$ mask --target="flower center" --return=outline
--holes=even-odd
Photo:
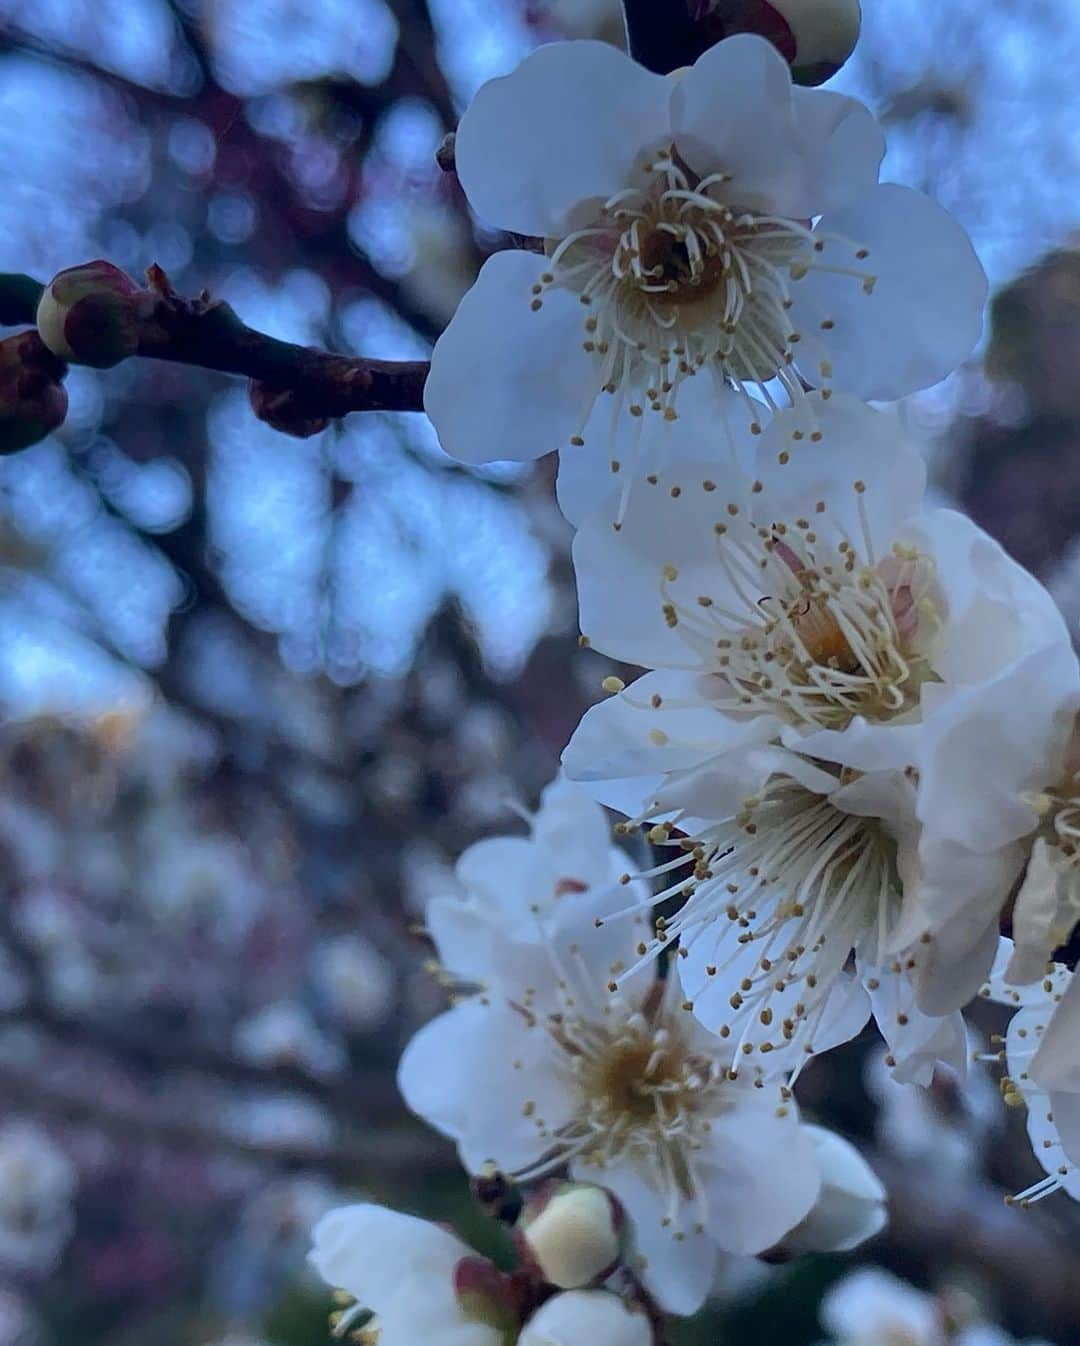
[[[570,1013],[551,1016],[546,1025],[563,1069],[579,1101],[575,1119],[550,1138],[553,1147],[540,1163],[517,1179],[530,1178],[575,1158],[589,1167],[603,1168],[622,1156],[647,1165],[673,1202],[698,1196],[694,1156],[709,1128],[709,1121],[728,1106],[723,1096],[725,1071],[717,1062],[695,1050],[680,1016],[677,988],[673,983],[660,987],[643,1009],[631,1008],[619,994],[609,997],[603,1008],[588,1017]]]
[[[644,182],[608,197],[590,224],[549,245],[550,265],[533,291],[532,308],[542,308],[544,290],[556,284],[577,293],[589,312],[584,321],[584,349],[597,357],[600,386],[610,392],[629,391],[632,414],[641,415],[646,406],[675,419],[675,394],[680,381],[710,366],[741,389],[778,379],[793,405],[805,403],[804,383],[794,367],[796,346],[802,336],[792,321],[792,286],[815,270],[844,276],[870,294],[877,278],[860,265],[835,265],[822,255],[831,241],[861,264],[868,255],[866,248],[812,232],[807,222],[745,210],[737,204],[738,185],[730,174],[719,172],[698,179],[672,148],[659,150],[644,167]],[[828,381],[831,371],[825,363],[810,372],[816,382]],[[833,321],[823,312],[819,325],[828,331]]]
[[[806,519],[755,526],[734,503],[714,530],[718,567],[725,581],[723,597],[687,593],[675,566],[662,567],[660,592],[663,615],[716,677],[710,681],[708,699],[720,710],[769,712],[797,725],[842,729],[856,716],[883,723],[916,709],[924,683],[939,679],[921,650],[940,624],[931,558],[897,544],[883,561],[876,561],[867,529],[859,550],[839,528],[828,528],[825,503],[819,502],[815,527]]]

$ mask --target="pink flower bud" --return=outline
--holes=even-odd
[[[35,331],[24,331],[0,341],[0,454],[15,452],[38,442],[62,424],[67,413],[68,397],[61,381],[66,371],[64,363],[49,350]]]
[[[550,1284],[562,1289],[574,1289],[588,1286],[603,1280],[618,1264],[623,1251],[625,1218],[617,1200],[604,1189],[593,1185],[553,1181],[539,1188],[527,1201],[515,1229],[516,1239],[524,1265],[533,1269]]]
[[[59,272],[44,291],[37,310],[37,326],[42,339],[53,353],[67,361],[99,368],[109,368],[138,352],[141,327],[153,309],[154,296],[109,262],[100,259]]]

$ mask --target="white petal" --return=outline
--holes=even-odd
[[[399,1063],[398,1085],[409,1109],[458,1143],[463,1164],[471,1173],[479,1173],[489,1160],[505,1172],[520,1168],[538,1158],[548,1146],[540,1131],[558,1128],[571,1118],[573,1099],[556,1072],[552,1047],[541,1023],[529,1027],[525,1016],[509,1008],[483,1004],[480,997],[473,997],[430,1022],[411,1039]]]
[[[822,1181],[820,1193],[808,1216],[784,1238],[783,1245],[786,1252],[847,1251],[864,1242],[880,1231],[887,1219],[885,1189],[867,1162],[853,1145],[829,1129],[804,1124],[803,1129],[812,1139]]]
[[[463,983],[482,985],[489,980],[494,965],[494,958],[502,922],[499,914],[490,908],[450,898],[437,897],[429,901],[425,910],[425,925],[436,949],[441,966]]]
[[[963,689],[938,708],[925,725],[917,808],[930,838],[949,838],[978,851],[990,851],[1032,832],[1038,819],[1021,795],[1047,787],[1061,772],[1068,732],[1077,708],[1080,688],[1075,655],[1069,645],[1059,644],[1033,651],[986,682]]]
[[[949,683],[972,683],[987,680],[1038,646],[1071,647],[1069,634],[1061,612],[1043,585],[1011,558],[998,543],[965,516],[949,509],[936,509],[912,519],[902,531],[902,539],[933,558],[946,619],[943,642],[932,654],[935,671]]]
[[[1066,1157],[1073,1164],[1080,1163],[1080,1092],[1070,1091],[1051,1091],[1048,1096],[1049,1105],[1053,1116],[1053,1124],[1057,1131]],[[1070,1193],[1076,1200],[1076,1193],[1074,1189]]]
[[[623,692],[588,709],[563,754],[564,769],[573,780],[645,776],[693,767],[716,755],[727,753],[761,740],[763,734],[755,721],[742,720],[712,707],[704,697],[697,676],[664,670],[644,675]],[[653,706],[652,697],[660,697],[660,705]]]
[[[545,910],[553,901],[558,877],[556,858],[524,837],[503,836],[485,839],[472,845],[460,856],[455,869],[457,878],[472,897],[505,920],[534,924],[533,915],[538,906]]]
[[[590,40],[547,44],[530,53],[510,75],[490,81],[481,88],[460,121],[455,142],[456,171],[472,207],[484,221],[521,234],[559,237],[584,222],[570,219],[575,206],[593,197],[603,200],[625,187],[643,151],[669,141],[670,82],[639,65],[611,45]]]
[[[987,290],[986,276],[962,227],[933,200],[905,187],[885,183],[868,192],[853,204],[823,217],[816,231],[823,240],[834,234],[845,241],[827,241],[815,264],[862,268],[877,278],[869,295],[858,278],[813,270],[792,285],[792,322],[801,335],[798,364],[807,376],[816,380],[821,360],[830,364],[836,387],[869,399],[892,400],[942,380],[969,355],[980,337]],[[853,260],[853,247],[868,249],[866,261]],[[825,320],[835,324],[829,331],[820,326]]]
[[[358,1204],[332,1210],[319,1221],[313,1232],[313,1248],[309,1258],[319,1275],[330,1286],[346,1290],[362,1304],[378,1313],[386,1311],[395,1296],[395,1287],[404,1276],[429,1276],[432,1282],[449,1281],[456,1263],[473,1251],[444,1228],[400,1212],[372,1204]]]
[[[578,787],[561,778],[544,790],[539,809],[532,822],[532,834],[535,842],[553,861],[561,882],[573,881],[589,887],[605,883],[625,870],[625,855],[612,849],[610,825],[603,810]]]
[[[933,1016],[945,1015],[964,1006],[975,997],[990,971],[997,948],[1000,906],[976,901],[953,920],[935,929],[931,943],[919,948],[919,966],[912,974],[916,988],[917,1003],[922,1011]],[[963,878],[961,873],[954,882],[962,890]]]
[[[560,508],[570,523],[579,528],[590,516],[602,514],[608,524],[619,518],[631,491],[650,491],[645,479],[656,475],[660,491],[683,479],[682,463],[703,463],[703,473],[722,486],[733,471],[750,472],[756,440],[750,432],[746,402],[718,375],[704,371],[680,384],[675,421],[648,410],[643,416],[630,416],[621,397],[600,397],[583,432],[584,444],[561,448],[557,489]],[[761,425],[769,422],[769,411],[763,404],[754,414]]]
[[[671,114],[678,154],[701,177],[720,171],[732,178],[717,195],[746,209],[805,218],[820,212],[816,179],[817,157],[807,155],[804,135],[795,118],[789,67],[771,44],[756,36],[738,35],[721,42],[704,53],[678,83],[672,97]]]
[[[648,1318],[642,1311],[633,1309],[614,1294],[601,1290],[573,1290],[556,1295],[544,1303],[526,1323],[518,1339],[517,1346],[653,1346],[653,1333]]]
[[[741,1083],[735,1086],[734,1106],[713,1121],[708,1147],[701,1152],[699,1165],[707,1183],[710,1204],[705,1223],[722,1251],[755,1254],[775,1245],[808,1214],[820,1192],[820,1172],[811,1138],[800,1127],[794,1104],[783,1104],[778,1090]]]
[[[876,563],[888,556],[901,525],[919,509],[925,489],[927,471],[921,453],[895,413],[874,411],[856,398],[838,393],[827,400],[812,395],[808,404],[821,441],[793,440],[792,432],[805,431],[807,411],[789,410],[776,415],[760,437],[754,475],[764,484],[757,513],[763,523],[778,521],[789,523],[800,516],[814,518],[815,530],[834,529],[854,545],[862,562]],[[824,516],[816,515],[817,502],[825,502]],[[864,489],[857,493],[854,483],[861,482]],[[866,538],[873,550],[869,556]]]
[[[1074,976],[1051,1016],[1030,1066],[1031,1077],[1042,1090],[1080,1093],[1080,980]]]
[[[893,1075],[898,1082],[930,1086],[938,1061],[951,1067],[961,1079],[967,1070],[967,1044],[963,1019],[958,1011],[938,1017],[924,1014],[915,1003],[915,989],[908,975],[860,961],[859,974],[870,995],[875,1019],[887,1044],[894,1062]]]
[[[532,288],[546,267],[545,259],[532,253],[510,250],[490,256],[436,344],[424,390],[424,406],[437,431],[441,445],[450,456],[467,463],[535,459],[560,447],[583,423],[599,390],[601,370],[596,357],[582,349],[584,311],[577,297],[557,287],[546,292],[539,311],[532,311]]]
[[[621,527],[616,531],[604,510],[592,515],[583,523],[573,543],[573,561],[577,578],[581,629],[595,648],[618,659],[648,667],[707,668],[711,661],[684,637],[678,626],[671,625],[663,586],[666,566],[676,568],[677,580],[667,582],[672,599],[692,612],[700,612],[699,597],[742,610],[748,601],[736,594],[729,598],[730,582],[717,558],[715,526],[728,521],[727,504],[745,509],[751,483],[732,474],[717,479],[716,464],[703,459],[693,463],[679,462],[660,483],[636,488],[631,494]],[[703,483],[719,480],[716,491],[705,490]]]
[[[693,1007],[694,1016],[712,1035],[727,1030],[715,1047],[735,1054],[736,1062],[744,1061],[776,1074],[802,1067],[810,1054],[820,1054],[857,1036],[870,1016],[870,1002],[857,977],[842,973],[820,1007],[812,1007],[807,1019],[795,1014],[795,1006],[807,997],[806,987],[800,979],[780,991],[773,988],[767,1002],[772,1015],[771,1026],[762,1025],[758,1016],[762,1001],[733,1008],[730,1000],[747,979],[760,979],[761,944],[752,942],[741,946],[725,921],[702,929],[700,934],[682,941],[685,954],[676,960],[680,983]],[[798,1024],[790,1040],[784,1038],[781,1027],[786,1018]],[[759,1050],[766,1041],[771,1047],[765,1054]],[[751,1054],[744,1054],[744,1044],[753,1048]],[[781,935],[776,947],[786,947]]]
[[[875,185],[885,150],[885,135],[873,114],[858,100],[827,90],[795,87],[792,91],[794,110],[807,158],[816,165],[812,215],[845,207]]]
[[[695,1313],[704,1302],[716,1276],[717,1248],[712,1238],[697,1229],[698,1214],[693,1204],[682,1199],[672,1206],[665,1195],[670,1185],[644,1156],[636,1163],[622,1158],[598,1171],[578,1161],[573,1167],[573,1175],[581,1180],[601,1182],[613,1192],[625,1208],[633,1227],[635,1250],[645,1265],[638,1264],[639,1274],[647,1288],[664,1310],[686,1316]]]

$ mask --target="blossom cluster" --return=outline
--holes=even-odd
[[[516,1222],[521,1264],[510,1274],[483,1267],[451,1235],[375,1207],[336,1212],[316,1232],[318,1269],[380,1324],[380,1340],[648,1343],[655,1313],[693,1314],[711,1291],[723,1255],[852,1248],[883,1222],[882,1187],[846,1141],[801,1119],[792,1088],[809,1061],[877,1023],[895,1081],[927,1085],[940,1064],[962,1076],[970,1056],[962,1010],[982,992],[1018,1006],[1006,1046],[1005,1102],[1028,1102],[1033,1140],[1049,1176],[1021,1199],[1074,1188],[1080,1144],[1079,990],[1052,960],[1080,920],[1080,671],[1065,623],[1047,592],[968,518],[927,501],[925,464],[895,408],[878,406],[939,382],[972,352],[981,332],[987,279],[962,228],[923,194],[878,180],[884,137],[865,106],[831,91],[794,88],[785,60],[760,37],[722,40],[689,69],[659,77],[602,43],[545,46],[479,92],[456,136],[456,171],[479,217],[538,243],[491,256],[434,350],[425,404],[448,454],[471,463],[559,452],[558,499],[571,526],[583,645],[644,673],[628,684],[613,674],[564,749],[564,780],[549,789],[526,837],[482,841],[460,859],[461,896],[432,898],[425,917],[454,1006],[418,1032],[402,1058],[398,1082],[410,1108],[451,1139],[477,1181],[579,1183]],[[612,842],[600,803],[625,815],[616,833],[637,843],[637,864]]]

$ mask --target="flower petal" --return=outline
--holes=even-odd
[[[445,1278],[448,1285],[456,1262],[473,1251],[441,1226],[377,1205],[365,1203],[333,1209],[320,1220],[313,1231],[313,1248],[309,1259],[327,1285],[345,1290],[360,1303],[378,1313],[385,1312],[395,1296],[395,1288],[404,1275],[430,1277],[433,1283]]]
[[[573,559],[578,587],[580,626],[592,646],[618,659],[647,667],[710,668],[715,660],[715,641],[697,635],[697,617],[703,613],[700,600],[743,610],[752,599],[732,590],[730,575],[718,558],[716,528],[730,521],[728,507],[746,510],[752,482],[733,472],[718,476],[716,463],[705,460],[674,465],[662,480],[633,490],[618,530],[604,511],[592,514],[582,525],[573,543]],[[678,618],[669,604],[676,603],[691,615]]]
[[[459,122],[455,144],[456,171],[473,209],[484,221],[521,234],[560,237],[583,222],[571,219],[575,206],[590,199],[604,200],[626,186],[643,152],[670,141],[670,82],[639,65],[610,44],[594,41],[570,41],[544,45],[529,54],[510,75],[489,81],[481,88]]]
[[[648,409],[642,416],[630,416],[621,397],[600,398],[583,432],[584,444],[561,448],[557,486],[560,509],[571,524],[578,528],[592,515],[601,513],[609,525],[622,515],[631,491],[651,492],[645,478],[656,476],[662,491],[683,478],[679,466],[687,462],[705,463],[704,474],[721,484],[734,471],[750,472],[756,440],[750,433],[747,403],[715,371],[706,370],[684,380],[678,389],[677,416],[673,421]],[[760,425],[769,422],[768,407],[755,405],[754,417]]]
[[[573,780],[595,780],[645,776],[694,767],[714,756],[728,753],[768,737],[758,725],[772,717],[745,720],[713,708],[702,693],[698,676],[677,671],[663,670],[642,676],[627,689],[588,709],[563,753],[564,769]]]
[[[673,1205],[668,1201],[664,1177],[645,1156],[635,1162],[623,1158],[597,1171],[579,1160],[572,1166],[573,1177],[586,1181],[600,1181],[618,1197],[632,1222],[639,1275],[654,1298],[668,1312],[684,1315],[694,1314],[704,1302],[716,1276],[717,1250],[714,1240],[698,1228],[698,1214],[693,1204],[684,1200]]]
[[[1080,1038],[1080,978],[1074,975],[1049,1019],[1029,1068],[1030,1076],[1042,1090],[1080,1094],[1080,1053],[1076,1050]]]
[[[987,290],[986,276],[964,229],[942,208],[923,194],[895,184],[879,185],[854,203],[823,217],[815,233],[824,246],[808,273],[792,285],[792,322],[800,334],[799,364],[808,377],[817,379],[821,362],[828,364],[836,387],[870,399],[893,400],[942,380],[969,355],[980,337]],[[862,268],[876,279],[869,295],[858,277],[814,269],[823,266]],[[853,248],[868,250],[866,261],[852,259]]]
[[[859,974],[870,995],[874,1016],[893,1058],[893,1076],[899,1082],[929,1086],[932,1081],[936,1064],[940,1061],[951,1067],[962,1080],[966,1071],[967,1057],[966,1033],[962,1016],[958,1011],[942,1016],[931,1016],[923,1013],[915,1003],[915,989],[907,974],[893,972],[889,966],[877,967],[859,960]]]
[[[814,214],[816,160],[807,155],[805,139],[795,119],[789,67],[773,46],[760,37],[743,34],[726,39],[705,52],[677,84],[672,97],[671,115],[676,147],[681,158],[701,177],[722,171],[731,179],[722,186],[722,198],[745,209],[804,218]]]
[[[1073,650],[1065,643],[1035,650],[988,681],[965,688],[936,709],[925,726],[918,795],[918,813],[931,838],[951,839],[975,851],[992,851],[1032,832],[1038,819],[1022,795],[1043,789],[1060,774],[1072,721],[1080,701],[1080,676]]]
[[[578,298],[559,288],[549,289],[536,312],[530,307],[546,261],[533,253],[510,250],[490,256],[436,344],[424,390],[424,406],[437,431],[441,445],[450,456],[467,463],[534,459],[554,450],[578,432],[600,388],[599,359],[582,348],[584,313]]]
[[[794,113],[807,157],[815,166],[813,209],[809,213],[815,215],[846,206],[877,184],[880,165],[886,148],[884,134],[876,119],[866,106],[857,100],[829,90],[794,87],[792,91]]]
[[[724,1252],[756,1254],[776,1244],[808,1214],[820,1191],[820,1174],[811,1137],[802,1130],[793,1104],[783,1102],[777,1089],[739,1082],[733,1086],[732,1107],[713,1120],[707,1147],[700,1152],[700,1166],[710,1202],[704,1223]]]
[[[876,564],[888,556],[902,524],[920,508],[926,484],[926,468],[922,456],[897,414],[872,410],[856,398],[839,393],[824,401],[817,395],[808,398],[819,442],[792,435],[805,430],[807,411],[788,410],[776,415],[760,437],[754,474],[762,484],[756,515],[763,524],[774,521],[788,523],[801,516],[813,518],[817,533],[827,529],[851,541],[863,563]]]
[[[519,1169],[538,1158],[548,1146],[545,1136],[571,1118],[574,1100],[555,1071],[550,1043],[542,1026],[509,1007],[485,1004],[477,995],[431,1021],[411,1039],[399,1063],[398,1085],[409,1109],[458,1143],[462,1162],[471,1173],[479,1173],[489,1160],[505,1171]],[[482,1096],[484,1107],[476,1106]]]
[[[626,1301],[612,1293],[602,1290],[574,1290],[555,1295],[544,1303],[526,1322],[518,1339],[518,1346],[653,1346],[654,1338],[648,1317],[643,1311],[631,1308]]]
[[[602,885],[619,876],[626,867],[626,855],[612,846],[610,825],[602,809],[582,790],[567,780],[559,779],[544,790],[540,808],[532,821],[533,841],[553,860],[558,871],[558,883],[564,885],[568,882],[584,883],[588,887]]]

